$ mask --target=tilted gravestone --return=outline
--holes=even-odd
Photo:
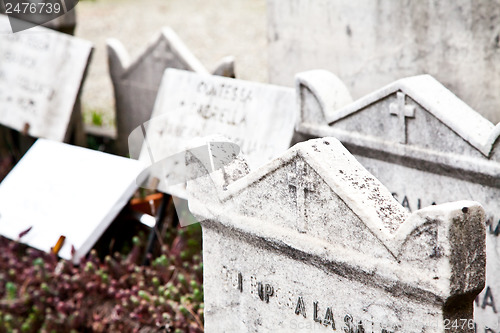
[[[323,138],[298,144],[260,169],[248,173],[244,160],[239,158],[221,170],[188,182],[189,208],[202,224],[203,244],[205,308],[205,332],[346,332],[350,333],[373,332],[473,332],[473,300],[484,286],[485,252],[484,210],[477,202],[461,201],[426,208],[410,215],[374,177],[362,167],[335,138]],[[198,168],[201,164],[193,154],[188,159],[189,167]],[[460,328],[452,327],[456,320]]]
[[[163,28],[161,32],[152,39],[147,47],[135,60],[131,61],[122,43],[116,39],[108,39],[107,44],[109,68],[114,89],[116,108],[116,124],[117,130],[116,145],[117,153],[125,156],[128,152],[128,137],[134,129],[150,119],[158,91],[165,69],[174,68],[209,74],[199,61],[189,50],[173,30],[169,28]],[[226,57],[215,72],[222,75],[234,76],[234,62],[232,57]]]
[[[0,234],[16,241],[21,233],[27,231],[20,241],[40,250],[49,252],[60,240],[64,241],[58,254],[63,258],[77,263],[92,247],[125,205],[137,189],[136,179],[145,167],[142,162],[53,141],[39,139],[29,150],[0,184]]]
[[[82,85],[93,48],[90,42],[40,27],[36,27],[29,30],[12,34],[8,18],[4,15],[0,15],[0,124],[30,136],[60,141],[68,141],[72,135],[81,135],[81,114],[79,108],[75,106]]]
[[[433,204],[462,199],[474,199],[485,207],[488,230],[486,237],[487,252],[486,287],[476,300],[475,315],[479,333],[500,333],[500,256],[500,206],[498,202],[500,195],[500,167],[499,146],[500,125],[495,126],[472,109],[433,78],[427,75],[412,77],[397,81],[350,104],[347,90],[334,75],[326,71],[311,71],[297,74],[297,92],[300,96],[297,130],[302,136],[299,140],[305,140],[312,137],[334,136],[339,139],[356,158],[388,188],[402,205],[411,211]]]
[[[260,166],[282,153],[290,146],[295,122],[295,95],[293,89],[210,75],[172,69],[167,69],[161,85],[151,119],[133,132],[130,138],[130,156],[134,158],[140,156],[140,159],[149,163],[160,163],[164,159],[184,150],[193,138],[220,134],[239,145],[242,152],[247,154],[252,167]],[[184,184],[169,186],[169,177],[176,176],[161,166],[151,171],[151,177],[159,179],[158,190],[180,197],[185,199]]]
[[[400,78],[422,74],[431,74],[469,105],[493,122],[500,121],[500,37],[500,7],[496,1],[473,2],[469,0],[431,0],[427,1],[357,0],[325,1],[303,0],[268,0],[268,13],[269,77],[271,83],[292,86],[295,73],[322,68],[331,71],[342,79],[356,99]]]

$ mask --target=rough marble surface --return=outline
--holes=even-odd
[[[205,332],[254,332],[327,331],[368,332],[444,332],[448,320],[462,319],[470,325],[473,319],[473,299],[484,286],[485,262],[484,211],[478,203],[470,201],[455,202],[431,207],[409,214],[384,186],[359,164],[335,138],[323,138],[298,144],[276,159],[256,170],[248,171],[241,158],[222,170],[188,182],[189,208],[202,222],[204,246]],[[446,332],[473,332],[466,326]],[[196,168],[201,165],[192,160],[190,166]],[[242,171],[235,178],[235,170]]]
[[[324,86],[326,75],[335,76],[324,71],[312,71],[298,74],[296,88],[301,97],[299,102],[296,140],[305,140],[312,137],[334,136],[342,142],[356,158],[388,188],[399,202],[411,212],[430,205],[459,200],[476,200],[485,207],[487,228],[486,241],[487,264],[486,273],[486,287],[476,300],[475,315],[479,332],[484,332],[487,326],[490,333],[500,332],[499,302],[500,298],[500,257],[500,209],[498,203],[500,192],[500,163],[498,148],[499,125],[495,126],[466,104],[432,77],[427,75],[401,79],[337,109],[332,108],[328,102],[339,88],[338,82],[328,88]]]

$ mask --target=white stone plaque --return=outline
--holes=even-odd
[[[125,155],[128,151],[128,137],[134,129],[150,119],[155,101],[164,71],[168,68],[174,68],[209,74],[208,72],[198,59],[194,56],[176,33],[171,28],[165,27],[151,39],[147,46],[135,59],[131,59],[123,44],[118,40],[113,38],[107,40],[107,49],[110,74],[113,83],[116,105],[117,133],[116,150],[121,155]]]
[[[41,27],[35,27],[28,30],[12,34],[8,17],[0,14],[0,124],[11,128],[34,137],[39,137],[59,141],[65,141],[69,135],[69,125],[76,101],[92,51],[92,44],[84,40]]]
[[[66,238],[59,254],[62,258],[78,262],[92,247],[137,189],[136,178],[145,167],[142,162],[53,141],[39,139],[30,149],[3,181],[0,185],[0,234],[14,240],[18,239],[20,232],[31,229],[20,241],[40,250],[49,252],[62,235]],[[76,252],[72,256],[72,246]]]
[[[151,120],[135,131],[129,141],[131,158],[139,154],[133,149],[135,142],[142,142],[143,133],[146,133],[146,139],[140,155],[141,160],[154,163],[184,150],[189,141],[195,138],[219,134],[239,145],[242,152],[246,154],[251,167],[260,166],[282,153],[290,146],[295,120],[295,95],[293,89],[209,75],[203,75],[186,71],[168,69],[165,73],[158,95]],[[184,198],[183,186],[167,189],[163,180],[166,175],[153,171],[152,176],[160,180],[159,190]]]

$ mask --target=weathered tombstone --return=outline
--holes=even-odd
[[[116,125],[117,129],[116,146],[117,154],[126,155],[128,151],[128,137],[134,129],[150,119],[154,104],[165,69],[174,68],[193,71],[200,73],[209,73],[189,50],[173,30],[169,28],[163,28],[161,32],[152,39],[147,47],[135,60],[131,61],[122,43],[116,39],[108,39],[107,44],[109,69],[114,89],[116,108]],[[215,72],[224,75],[234,75],[234,61],[232,57],[225,58]]]
[[[0,185],[0,234],[16,241],[22,232],[29,230],[19,241],[41,250],[49,252],[61,238],[64,242],[58,254],[63,258],[78,262],[92,247],[137,189],[136,179],[144,167],[142,162],[49,140],[39,139],[17,164]],[[76,252],[72,254],[72,247]]]
[[[374,177],[362,167],[336,139],[324,138],[298,144],[281,156],[258,170],[249,173],[241,158],[221,170],[188,182],[189,208],[202,222],[203,243],[205,308],[205,332],[328,332],[335,331],[352,333],[371,332],[473,332],[473,300],[484,286],[485,262],[485,238],[484,211],[477,202],[461,201],[426,208],[410,215]],[[187,160],[191,167],[201,167],[195,155]],[[451,326],[457,320],[459,328]]]
[[[75,104],[84,80],[87,68],[93,48],[90,42],[41,27],[36,27],[29,30],[12,34],[10,28],[8,18],[4,15],[0,15],[0,105],[0,124],[9,127],[26,135],[60,141],[69,141],[72,135],[76,143],[83,134],[80,109]]]
[[[444,0],[417,1],[365,0],[322,1],[306,0],[268,0],[268,13],[269,77],[271,83],[292,86],[295,73],[321,68],[331,71],[343,80],[356,99],[400,78],[429,73],[474,109],[495,123],[500,121],[500,17],[500,7],[496,1]]]
[[[242,152],[248,155],[250,166],[256,167],[264,164],[286,150],[291,144],[296,115],[292,111],[295,107],[295,95],[293,89],[210,75],[172,69],[167,69],[161,85],[151,119],[133,132],[130,138],[130,155],[134,158],[140,156],[141,160],[151,163],[158,162],[184,150],[192,138],[219,134],[225,136],[240,146]],[[168,186],[169,171],[162,168],[153,169],[150,176],[159,180],[158,190],[180,197],[185,198],[185,185]],[[145,145],[141,145],[145,136]]]
[[[356,158],[389,189],[400,203],[411,211],[433,204],[462,199],[473,199],[484,205],[488,229],[486,237],[487,252],[486,287],[476,300],[475,315],[479,333],[500,333],[500,256],[500,206],[497,201],[500,196],[500,164],[499,145],[500,125],[495,126],[468,106],[431,76],[425,75],[399,80],[350,104],[342,105],[350,100],[346,89],[334,75],[326,71],[311,71],[297,74],[297,92],[300,96],[297,130],[302,136],[301,141],[313,137],[333,136],[339,139]],[[334,99],[344,102],[335,104]]]

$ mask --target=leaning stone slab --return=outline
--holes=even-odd
[[[9,127],[27,135],[59,141],[68,141],[76,125],[81,124],[81,115],[78,108],[75,109],[75,103],[82,85],[93,48],[90,42],[41,27],[36,27],[29,30],[12,34],[8,18],[4,15],[0,15],[0,124]]]
[[[144,165],[138,161],[53,141],[43,139],[39,139],[35,143],[0,184],[0,235],[16,240],[43,251],[51,252],[58,242],[63,242],[58,255],[77,264],[89,251],[125,205],[137,189],[136,179],[144,169]]]
[[[349,104],[347,91],[331,73],[324,71],[311,71],[298,74],[296,81],[297,91],[300,95],[297,129],[303,140],[314,137],[333,136],[339,139],[352,154],[392,192],[393,196],[406,208],[412,211],[431,205],[462,199],[476,200],[485,207],[488,231],[486,236],[487,252],[486,287],[476,300],[475,315],[479,332],[500,333],[500,260],[499,256],[500,242],[500,206],[497,201],[500,196],[500,168],[499,145],[500,125],[495,126],[472,109],[432,77],[427,75],[412,77],[399,80]],[[340,103],[336,107],[332,101],[332,96],[342,96],[347,105]],[[328,86],[324,82],[335,82]]]
[[[473,300],[484,286],[485,262],[485,240],[484,211],[477,202],[463,201],[434,206],[409,214],[380,182],[360,165],[335,138],[323,138],[298,144],[276,159],[256,170],[249,172],[241,157],[221,170],[188,182],[189,208],[202,223],[203,239],[205,305],[205,326],[206,332],[373,332],[473,332]],[[193,155],[188,161],[190,167],[197,168],[203,164]],[[461,324],[459,330],[450,326],[456,320]]]
[[[228,138],[239,146],[242,152],[248,155],[248,161],[252,167],[260,166],[276,157],[290,147],[295,123],[295,113],[291,112],[295,107],[295,95],[293,89],[210,75],[172,69],[168,69],[165,73],[158,95],[151,120],[133,132],[129,139],[130,156],[134,158],[140,156],[141,160],[151,164],[160,163],[164,159],[183,151],[193,138],[219,134]],[[169,186],[169,177],[177,178],[170,170],[160,167],[151,170],[151,178],[157,178],[160,182],[156,189],[182,198],[186,197],[184,184]]]
[[[107,44],[109,68],[114,89],[116,105],[116,123],[117,129],[116,148],[119,155],[125,155],[128,151],[128,137],[134,129],[150,119],[153,110],[154,104],[164,71],[168,68],[175,68],[208,74],[208,72],[172,29],[164,27],[149,43],[136,59],[131,61],[128,53],[122,43],[116,39],[108,39]],[[231,56],[223,59],[219,67],[215,70],[217,74],[230,76],[234,74],[234,60]]]

